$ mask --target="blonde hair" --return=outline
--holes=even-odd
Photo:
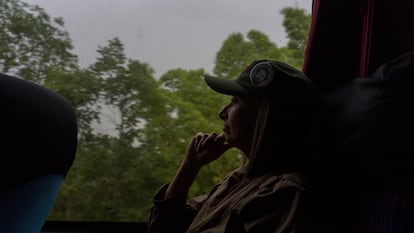
[[[250,152],[248,156],[248,161],[246,164],[247,171],[246,175],[248,176],[252,174],[256,167],[263,163],[265,159],[264,156],[266,156],[262,153],[264,149],[263,144],[265,133],[268,123],[270,108],[270,104],[266,99],[261,99],[259,106],[255,123],[254,132]]]

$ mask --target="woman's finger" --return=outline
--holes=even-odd
[[[201,133],[200,132],[197,136],[196,148],[195,148],[197,152],[201,152],[203,149],[202,145],[204,141],[208,136],[208,134]]]

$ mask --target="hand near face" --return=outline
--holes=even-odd
[[[197,133],[193,138],[188,147],[184,163],[189,166],[197,168],[200,168],[219,158],[224,152],[228,150],[231,146],[226,143],[224,135],[219,135],[216,133],[207,134],[203,133]]]

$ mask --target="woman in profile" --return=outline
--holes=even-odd
[[[318,175],[322,172],[320,164],[322,153],[320,145],[323,133],[322,126],[323,103],[316,88],[301,72],[282,62],[271,60],[256,60],[247,66],[235,81],[208,76],[204,80],[215,91],[233,97],[230,103],[223,108],[218,114],[224,125],[222,133],[199,133],[194,136],[189,144],[184,160],[170,183],[165,185],[156,193],[149,223],[149,232],[246,232],[252,233],[283,232],[321,232],[321,217],[319,213],[324,208],[319,208],[321,182]],[[187,199],[189,190],[198,173],[202,167],[217,159],[231,147],[238,148],[246,159],[242,166],[229,174],[208,193],[201,198]]]

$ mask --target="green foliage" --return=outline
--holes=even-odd
[[[281,14],[284,16],[283,25],[287,34],[289,40],[287,45],[287,49],[283,52],[288,60],[287,62],[299,69],[302,67],[304,55],[305,50],[307,41],[307,36],[309,31],[311,16],[306,13],[304,9],[301,9],[289,7],[281,10]]]
[[[70,171],[60,192],[54,209],[49,218],[50,219],[59,219],[83,221],[102,221],[125,220],[124,213],[129,207],[134,205],[134,203],[125,203],[126,197],[124,189],[125,184],[123,175],[125,169],[129,169],[130,164],[125,163],[121,164],[123,160],[120,156],[126,156],[126,159],[133,160],[132,153],[127,154],[125,151],[130,149],[120,149],[118,145],[118,139],[110,136],[91,137],[81,142],[75,162]]]
[[[257,30],[251,30],[247,33],[246,38],[240,33],[233,33],[225,40],[222,46],[216,55],[214,74],[220,77],[233,79],[238,76],[244,66],[254,60],[261,59],[273,59],[285,62],[299,69],[302,67],[304,55],[310,23],[310,15],[306,13],[304,9],[301,9],[288,7],[281,10],[281,13],[284,17],[283,23],[288,39],[287,47],[278,47],[275,43],[271,42],[267,35]]]
[[[24,3],[18,0],[9,0],[5,1],[0,1],[0,69],[5,73],[10,73],[38,83],[43,83],[49,68],[52,67],[63,70],[71,70],[77,66],[77,58],[71,51],[73,47],[68,34],[64,29],[63,19],[59,18],[51,19],[47,13],[41,8]]]
[[[147,150],[147,153],[143,153],[147,139],[143,131],[147,124],[152,125],[166,113],[161,94],[157,94],[157,82],[152,76],[152,69],[147,65],[135,60],[127,60],[124,53],[123,44],[116,38],[108,41],[108,46],[99,47],[97,62],[90,67],[86,73],[90,74],[100,87],[99,98],[103,112],[110,107],[115,110],[119,120],[113,122],[115,130],[114,135],[100,135],[83,137],[74,167],[79,169],[80,178],[74,178],[67,181],[67,187],[76,186],[71,181],[83,180],[78,185],[84,185],[86,189],[80,188],[77,192],[90,197],[89,204],[94,200],[96,204],[88,206],[80,205],[79,209],[82,213],[70,217],[78,220],[103,221],[132,221],[138,219],[146,219],[154,190],[159,184],[159,178],[152,174],[153,170],[146,161],[147,154],[151,154],[152,150]],[[62,215],[62,210],[57,209],[50,218]],[[62,194],[62,199],[69,198]]]
[[[215,75],[220,77],[234,79],[241,71],[241,67],[245,66],[250,62],[257,59],[280,59],[280,53],[276,45],[269,40],[268,36],[256,30],[252,30],[247,33],[246,41],[242,33],[233,33],[226,39],[216,56],[216,60],[214,70]]]

